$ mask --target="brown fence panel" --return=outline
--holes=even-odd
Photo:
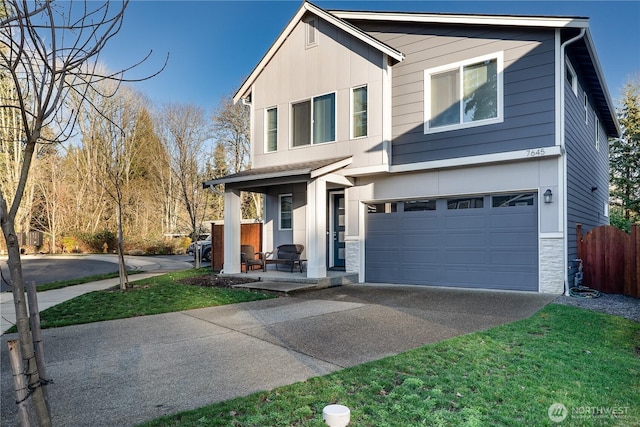
[[[638,239],[637,226],[633,224],[631,236],[613,226],[602,226],[594,228],[583,236],[581,223],[577,225],[578,257],[583,260],[584,272],[583,285],[608,293],[621,294],[640,297],[640,291],[638,281],[639,272],[638,267],[639,243]]]
[[[211,259],[212,263],[212,269],[218,271],[222,270],[224,263],[224,224],[212,224],[212,231],[211,235],[212,245],[212,255]],[[262,251],[262,223],[243,223],[241,226],[241,244],[252,245],[258,253]]]

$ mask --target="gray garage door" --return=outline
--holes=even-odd
[[[538,291],[537,205],[537,193],[519,193],[488,196],[390,202],[369,205],[367,217],[367,232],[365,246],[366,282],[409,284]]]

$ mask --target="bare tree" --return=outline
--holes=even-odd
[[[64,108],[65,100],[71,92],[83,97],[89,92],[97,90],[94,84],[101,80],[124,81],[124,70],[107,75],[99,75],[94,71],[98,56],[108,42],[121,28],[127,1],[114,8],[110,2],[100,3],[84,1],[84,7],[73,2],[60,3],[44,0],[25,1],[15,0],[0,0],[0,77],[9,82],[11,99],[2,99],[0,107],[13,110],[20,116],[15,135],[20,135],[22,152],[19,179],[16,188],[9,193],[0,187],[0,222],[9,255],[8,263],[16,313],[16,323],[31,399],[39,424],[45,426],[52,424],[43,386],[47,379],[40,377],[39,372],[46,372],[43,357],[36,357],[32,336],[32,329],[38,329],[37,316],[30,317],[26,307],[19,244],[15,229],[15,219],[23,198],[37,145],[61,141],[68,137],[73,127],[76,112]],[[48,128],[54,130],[50,136],[42,132]]]
[[[168,156],[173,182],[177,189],[177,196],[184,206],[187,213],[192,239],[194,239],[201,233],[202,225],[206,211],[208,192],[202,189],[202,183],[205,178],[207,155],[205,144],[209,137],[208,128],[202,108],[191,105],[169,105],[164,107],[158,116],[157,120],[160,138]]]
[[[222,98],[213,115],[213,131],[215,140],[225,148],[229,167],[229,173],[237,173],[251,168],[250,135],[250,108],[241,103],[234,103],[230,95]],[[261,216],[262,208],[262,196],[256,193],[242,193],[242,214],[244,218],[257,218]]]

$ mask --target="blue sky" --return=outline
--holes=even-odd
[[[212,111],[222,97],[234,92],[272,44],[300,6],[302,0],[280,1],[190,1],[132,0],[127,9],[122,30],[110,43],[100,59],[111,69],[116,70],[139,61],[152,49],[154,53],[144,66],[131,73],[129,77],[138,77],[159,69],[168,52],[170,56],[167,68],[158,76],[134,86],[150,99],[153,104],[174,103],[199,105],[208,112]],[[329,9],[501,14],[572,16],[589,17],[591,32],[613,101],[620,98],[622,87],[632,78],[640,78],[640,1],[516,1],[450,1],[315,1],[316,6]]]

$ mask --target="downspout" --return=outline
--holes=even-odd
[[[565,50],[568,45],[583,38],[586,33],[586,28],[582,28],[579,34],[561,44],[560,51],[560,62],[561,66],[560,73],[561,88],[560,93],[560,117],[561,121],[560,126],[560,147],[563,154],[563,202],[562,211],[564,250],[565,262],[564,295],[569,297],[568,268],[568,259],[566,259],[568,252],[568,211],[567,207],[568,199],[567,191],[568,187],[567,180],[567,155],[565,145],[566,132],[565,125],[565,91],[566,79],[565,75],[566,71],[565,54]]]

